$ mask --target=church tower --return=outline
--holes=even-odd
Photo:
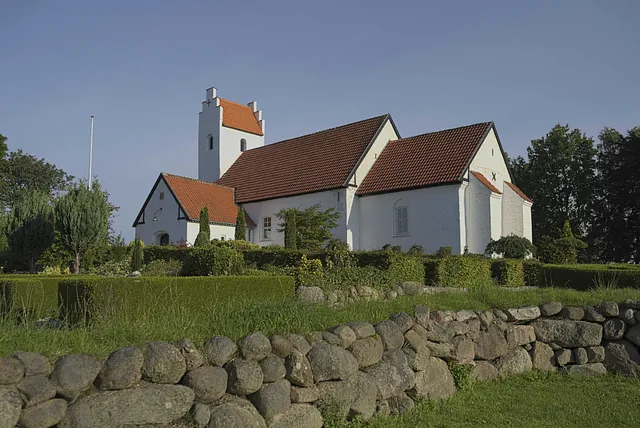
[[[264,136],[265,122],[262,117],[262,111],[257,109],[257,102],[253,101],[245,105],[229,101],[218,97],[216,88],[206,89],[206,99],[202,104],[202,110],[199,114],[198,153],[198,179],[203,181],[214,182],[219,179],[244,151],[259,147],[264,146]]]

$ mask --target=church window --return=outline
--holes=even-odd
[[[494,150],[492,147],[492,156],[494,156]]]
[[[208,148],[209,150],[213,150],[213,137],[214,136],[210,135],[208,137]]]
[[[246,139],[242,138],[240,141],[240,151],[242,152],[246,151]]]
[[[264,217],[263,220],[263,240],[271,240],[272,226],[272,221],[271,217]]]
[[[164,200],[164,192],[160,192],[159,197],[160,200]]]
[[[394,209],[394,235],[398,236],[401,235],[409,235],[409,211],[407,206],[396,206]]]

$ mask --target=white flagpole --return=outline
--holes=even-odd
[[[89,168],[88,187],[90,191],[92,188],[92,161],[93,141],[94,117],[92,114],[91,118],[91,122],[90,141],[90,149]]]

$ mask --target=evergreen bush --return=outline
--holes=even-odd
[[[495,260],[491,261],[491,271],[492,277],[500,286],[511,287],[525,286],[525,279],[522,260],[514,259],[502,259],[500,260]]]
[[[494,255],[498,255],[503,258],[510,259],[524,259],[535,255],[535,248],[531,242],[527,238],[518,236],[512,234],[512,235],[502,237],[496,241],[491,240],[486,247],[485,254],[488,258]]]
[[[236,220],[235,233],[234,238],[238,241],[245,241],[246,237],[246,223],[245,212],[243,208],[239,206]]]
[[[428,259],[425,263],[425,274],[426,284],[445,287],[458,287],[469,288],[479,284],[485,284],[491,282],[491,270],[489,260],[484,258],[453,255],[448,257]]]

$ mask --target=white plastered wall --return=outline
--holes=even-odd
[[[235,231],[235,226],[231,226],[214,224],[210,224],[210,237],[213,241],[213,239],[226,239],[224,240],[234,239]],[[193,245],[196,239],[199,232],[199,222],[187,222],[187,240],[189,245]]]
[[[168,233],[170,242],[175,243],[187,239],[187,223],[186,219],[182,219],[178,220],[178,204],[172,195],[164,180],[160,179],[144,210],[144,224],[137,224],[135,228],[137,237],[141,239],[146,245],[152,245],[159,244],[159,236],[164,233]],[[162,192],[165,199],[159,199]],[[153,220],[155,214],[156,221]]]

